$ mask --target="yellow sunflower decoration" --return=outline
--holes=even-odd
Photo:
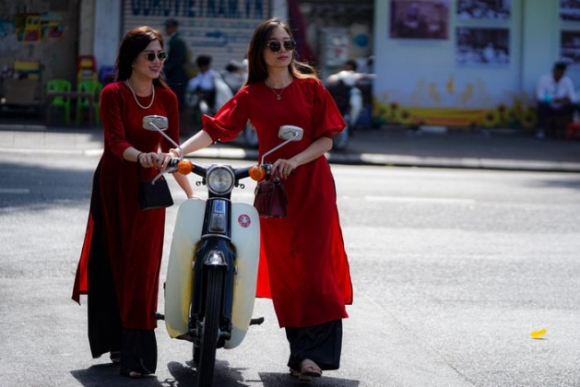
[[[528,108],[523,111],[521,115],[520,120],[522,127],[527,128],[534,128],[537,122],[537,117],[536,112],[534,108]]]
[[[489,110],[485,112],[483,116],[482,125],[489,128],[498,126],[500,122],[500,115],[499,111],[494,109],[495,110]]]
[[[409,111],[403,108],[399,108],[395,113],[396,113],[396,121],[401,124],[405,125],[409,125],[415,123],[411,114]]]

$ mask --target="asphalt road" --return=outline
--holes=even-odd
[[[577,333],[580,319],[580,263],[577,256],[580,249],[580,178],[579,174],[402,168],[333,165],[339,198],[338,203],[354,282],[355,300],[344,323],[344,344],[341,370],[326,373],[317,386],[399,386],[404,387],[433,386],[580,386],[580,337]],[[159,353],[157,376],[136,382],[118,376],[118,367],[110,365],[107,358],[91,359],[86,336],[86,305],[78,306],[69,297],[86,224],[91,178],[98,157],[52,154],[40,157],[15,153],[0,156],[0,344],[0,386],[192,386],[196,375],[190,364],[191,344],[169,339],[162,324],[157,330]],[[287,375],[286,361],[288,354],[284,333],[278,326],[269,300],[257,300],[255,315],[267,318],[263,325],[252,328],[241,346],[231,351],[219,350],[215,386],[291,386],[297,383]],[[182,195],[170,178],[176,205],[168,210],[164,272],[173,223]],[[237,195],[239,200],[252,202],[252,183]],[[540,340],[531,339],[530,332],[547,327],[547,334]]]

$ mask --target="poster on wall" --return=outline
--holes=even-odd
[[[456,63],[461,64],[509,64],[509,29],[505,28],[486,28],[456,27]]]
[[[560,9],[559,13],[560,15],[560,19],[566,21],[580,21],[580,1],[576,0],[560,0]]]
[[[390,11],[390,38],[427,39],[448,39],[449,11],[449,0],[392,0]]]
[[[478,20],[482,20],[486,19],[491,20],[506,20],[510,18],[511,12],[511,4],[512,0],[458,0],[456,13],[459,20],[470,20],[474,19]]]
[[[580,64],[580,31],[561,31],[560,46],[560,54],[561,60],[569,65],[576,65]]]

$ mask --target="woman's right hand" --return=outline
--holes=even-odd
[[[181,154],[180,149],[176,148],[171,148],[168,153],[173,157],[178,158],[182,157],[181,156]]]
[[[158,157],[157,153],[153,152],[144,152],[138,155],[138,161],[142,167],[147,168],[157,167],[158,163]]]

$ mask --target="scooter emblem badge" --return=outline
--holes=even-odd
[[[246,228],[250,226],[251,222],[251,221],[250,217],[246,214],[243,214],[238,217],[238,222],[241,227]]]

